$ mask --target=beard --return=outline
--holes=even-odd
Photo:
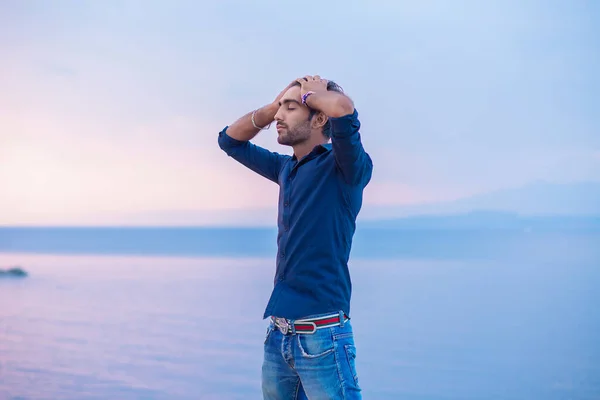
[[[279,144],[283,145],[294,146],[302,143],[306,141],[310,138],[311,130],[311,126],[310,119],[299,124],[292,128],[284,126],[284,131],[279,134],[277,139]]]

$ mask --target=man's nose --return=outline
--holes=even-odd
[[[278,110],[275,115],[274,118],[274,120],[278,122],[281,121],[282,121],[281,113],[281,109],[278,109]]]

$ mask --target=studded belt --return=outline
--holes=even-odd
[[[284,335],[291,334],[314,334],[319,329],[343,325],[343,324],[350,319],[342,312],[338,313],[315,318],[293,320],[277,317],[271,317],[272,320],[276,328],[280,330]]]

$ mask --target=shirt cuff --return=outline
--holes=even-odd
[[[332,136],[347,136],[359,130],[360,126],[360,123],[358,119],[358,113],[356,109],[354,109],[353,113],[341,117],[333,118],[329,118],[331,129]]]
[[[245,142],[233,138],[229,136],[226,132],[229,126],[227,126],[223,129],[219,133],[218,141],[221,148],[229,148],[239,146],[244,144]]]

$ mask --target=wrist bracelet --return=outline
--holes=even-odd
[[[267,125],[263,127],[260,127],[256,125],[255,120],[255,114],[257,113],[258,109],[257,109],[252,112],[251,120],[254,127],[255,128],[260,130],[267,129],[270,127],[272,122],[271,122]]]
[[[306,101],[308,97],[312,94],[314,94],[314,91],[309,91],[305,93],[302,97],[302,104],[306,105]]]

